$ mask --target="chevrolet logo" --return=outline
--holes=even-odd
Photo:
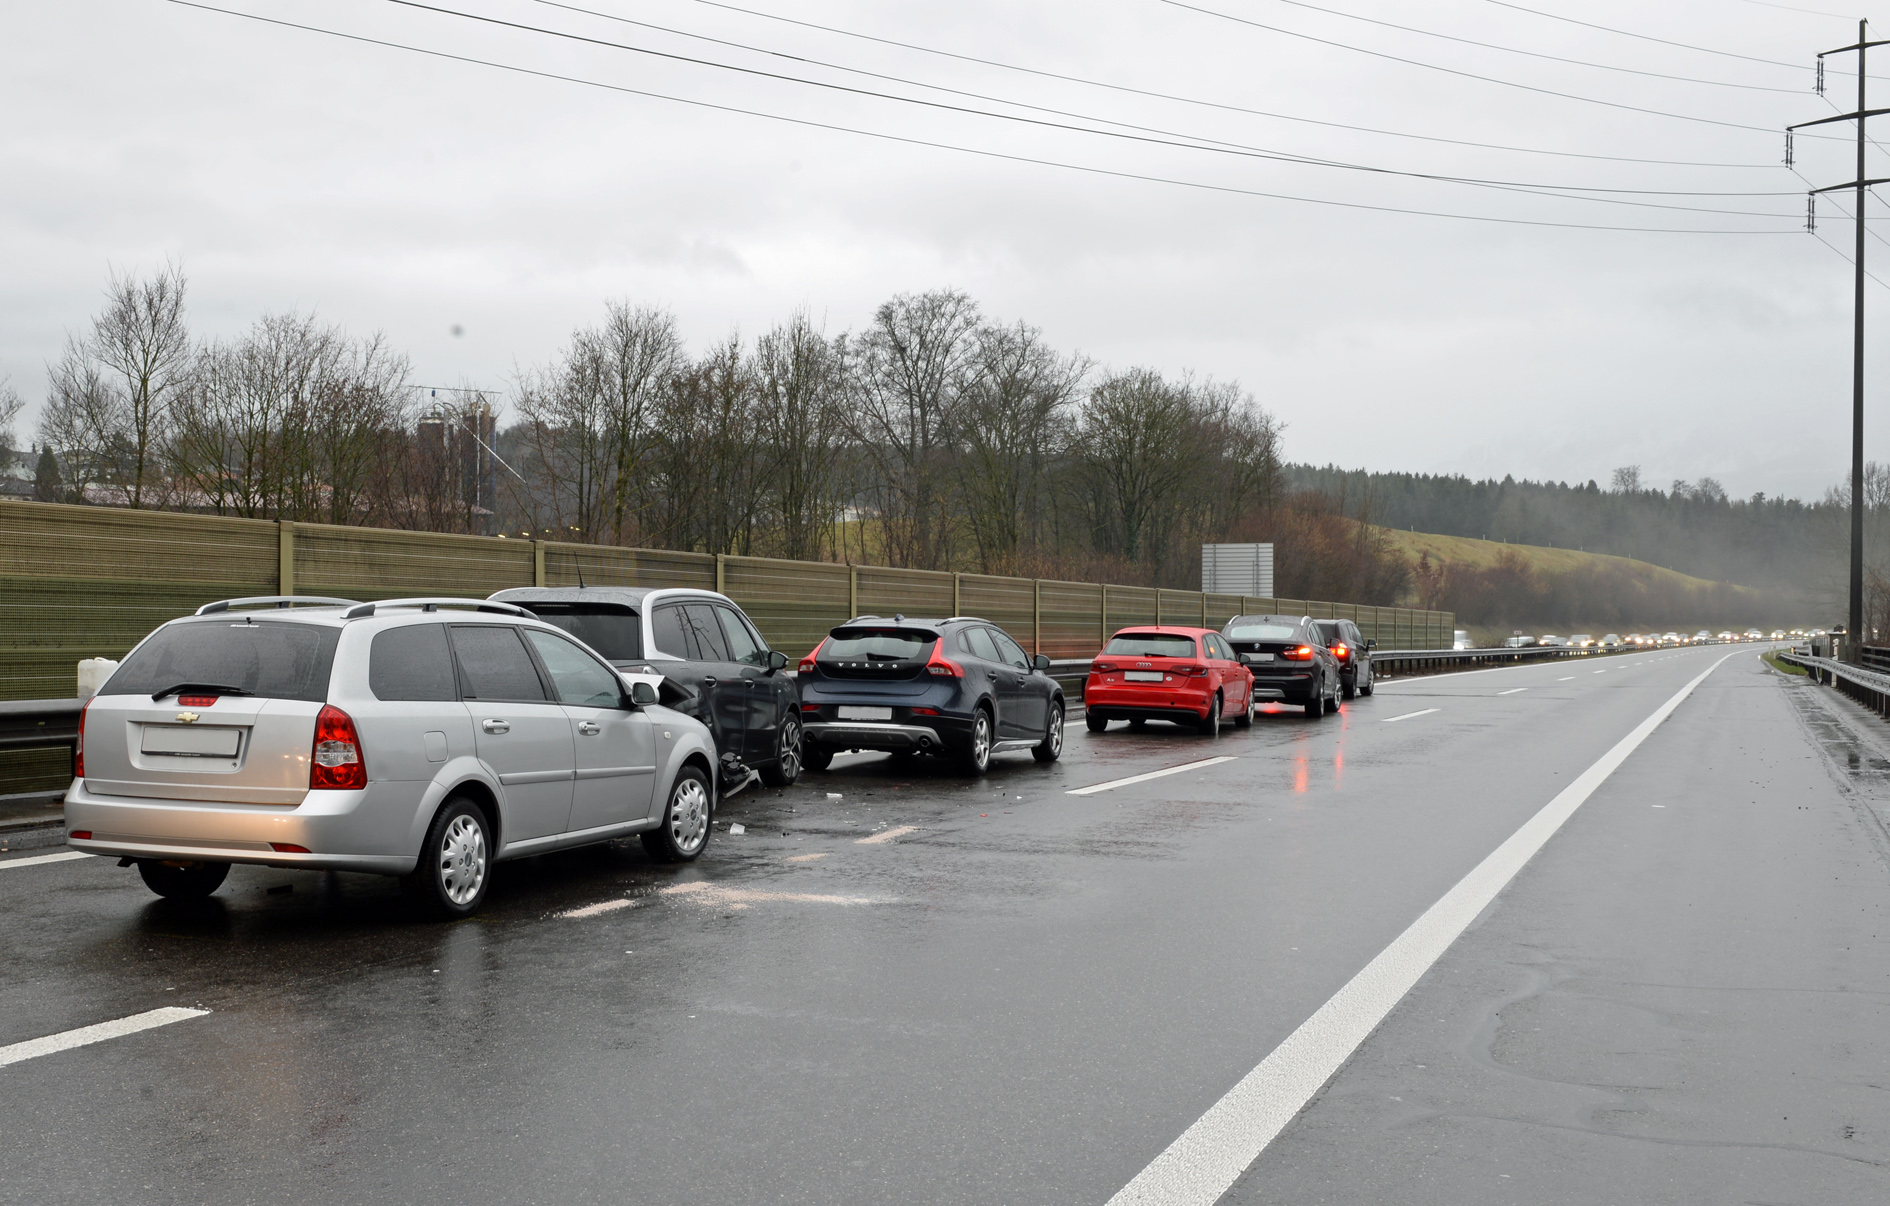
[[[178,722],[186,724],[194,723],[200,719],[200,714],[189,711],[185,711],[177,714],[176,718]]]

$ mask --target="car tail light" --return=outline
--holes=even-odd
[[[926,707],[914,707],[909,710],[911,716],[919,716],[936,717],[940,715],[937,709]]]
[[[1342,644],[1331,646],[1331,651],[1339,661],[1349,660],[1350,654],[1349,647]]]
[[[1294,649],[1283,652],[1281,656],[1284,660],[1301,661],[1311,661],[1314,655],[1312,647],[1303,645]]]
[[[324,705],[317,718],[311,764],[310,789],[361,789],[366,787],[365,767],[355,726],[348,714],[331,705]]]
[[[69,835],[70,838],[80,840],[92,840],[92,831],[86,830],[72,830]]]
[[[816,669],[816,660],[819,652],[827,644],[827,639],[823,639],[816,647],[799,662],[798,673],[813,673]]]
[[[943,657],[940,651],[942,647],[942,640],[934,642],[931,655],[926,666],[927,673],[935,677],[948,677],[963,678],[963,669],[958,664]]]
[[[1094,673],[1106,673],[1113,672],[1117,669],[1114,663],[1104,662],[1093,662],[1091,669]]]
[[[87,714],[92,698],[88,698],[82,707],[78,723],[77,735],[74,747],[73,774],[76,779],[85,778],[84,751],[85,727]]]
[[[308,848],[298,845],[289,843],[269,842],[272,851],[286,853],[307,854],[312,853]]]
[[[812,703],[803,703],[800,710],[804,713],[818,713],[820,705]]]
[[[1206,665],[1190,664],[1182,664],[1170,667],[1170,671],[1175,674],[1185,676],[1205,676],[1210,672]]]

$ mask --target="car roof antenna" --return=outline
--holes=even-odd
[[[581,556],[574,549],[572,555],[576,572],[578,578],[580,591],[586,588],[583,576]]]

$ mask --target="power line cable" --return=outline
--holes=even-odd
[[[1634,31],[1599,24],[1515,3],[1510,0],[1484,0],[1487,3],[1540,17],[1626,37],[1701,53],[1796,70],[1805,70],[1804,64],[1771,59],[1668,39]],[[1836,68],[1827,68],[1827,75],[1852,76],[1856,74]],[[1874,80],[1890,79],[1884,76],[1870,76]],[[1760,0],[1747,0],[1756,4]],[[1776,5],[1766,5],[1770,7],[1785,7]]]
[[[1187,3],[1182,0],[1158,0],[1165,4],[1219,19],[1366,55],[1452,75],[1545,95],[1637,113],[1722,127],[1774,134],[1776,129],[1748,124],[1676,113],[1550,89],[1461,70],[1319,37]]]
[[[598,88],[603,90],[809,128],[855,135],[906,145],[957,152],[1008,162],[1048,167],[1111,178],[1162,184],[1224,194],[1350,209],[1528,227],[1634,233],[1733,235],[1776,235],[1797,233],[1795,229],[1640,227],[1455,213],[1286,194],[1061,161],[882,132],[679,96],[506,63],[214,6],[194,0],[165,0],[171,4],[344,40],[532,77]]]
[[[997,104],[1010,105],[1082,121],[1098,122],[1161,137],[1135,140],[1186,149],[1237,152],[1263,159],[1478,186],[1542,191],[1544,196],[1562,193],[1605,193],[1629,195],[1702,197],[1771,197],[1796,195],[1795,191],[1724,191],[1637,189],[1503,180],[1409,171],[1303,155],[1159,128],[1120,122],[1084,113],[1056,109],[926,83],[899,76],[868,71],[816,59],[785,54],[749,44],[697,34],[554,0],[533,0],[548,7],[769,56],[791,58],[796,61]],[[693,64],[746,73],[753,69],[653,50],[439,7],[412,0],[387,0],[392,4],[610,48],[674,58]],[[934,102],[762,71],[766,78],[818,87],[833,88],[875,98],[932,106]],[[953,111],[1008,120],[1032,120],[957,106],[942,106]],[[1057,129],[1119,137],[1109,131],[1035,122]],[[1700,212],[1721,212],[1752,216],[1784,216],[1712,209]]]
[[[1742,83],[1668,74],[1571,58],[1507,46],[1404,25],[1308,3],[1303,0],[1275,0],[1275,2],[1373,25],[1476,47],[1561,63],[1673,81],[1757,91],[1796,94],[1802,93],[1806,89]]]
[[[1363,133],[1505,152],[1649,165],[1748,170],[1769,170],[1774,164],[1748,164],[1639,158],[1489,143],[1322,120],[1141,88],[1020,65],[807,21],[714,0],[692,0],[697,4],[761,19],[929,55],[1116,92],[1254,116]]]

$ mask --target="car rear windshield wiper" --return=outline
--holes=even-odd
[[[153,693],[151,697],[154,702],[168,696],[186,693],[197,694],[246,696],[254,693],[240,687],[227,685],[196,682],[182,682]]]

